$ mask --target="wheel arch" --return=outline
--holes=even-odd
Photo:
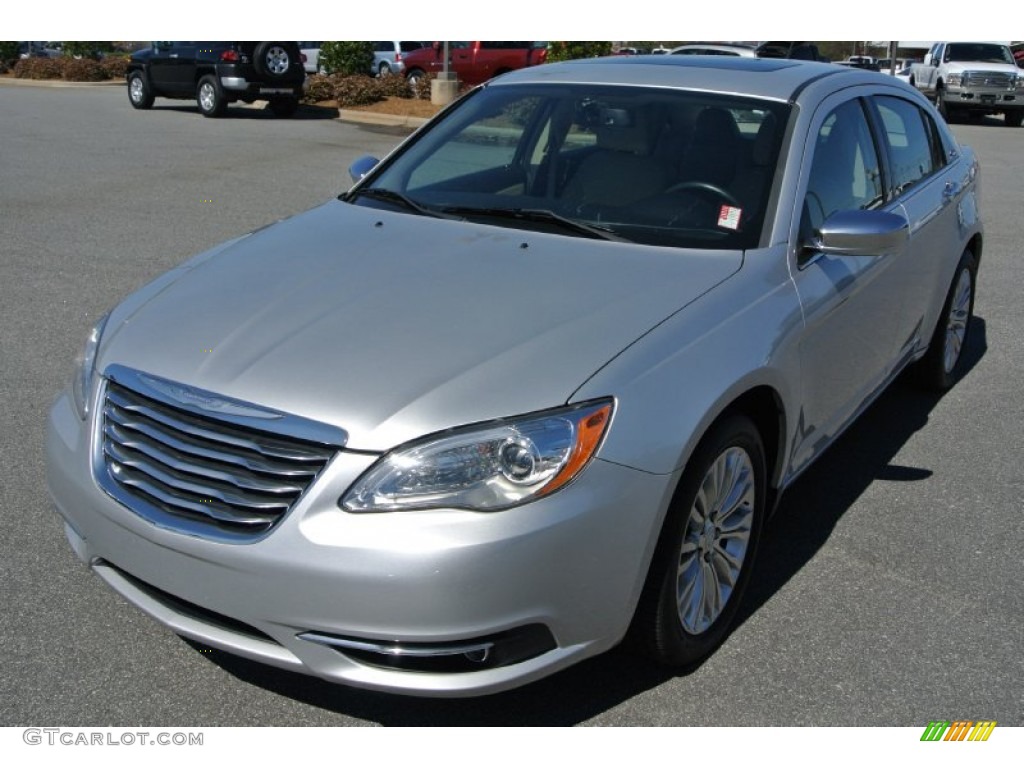
[[[201,66],[196,68],[195,77],[194,75],[193,85],[197,87],[200,80],[205,76],[210,75],[215,77],[219,80],[216,69],[214,67],[206,66]]]

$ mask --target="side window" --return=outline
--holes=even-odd
[[[875,100],[883,125],[889,151],[893,190],[898,196],[943,166],[943,151],[936,141],[936,130],[929,116],[911,102],[896,97],[880,96]]]
[[[838,211],[864,209],[878,205],[883,199],[879,162],[865,113],[859,100],[851,100],[834,109],[823,122],[815,139],[813,157],[801,222],[801,240],[810,237],[830,215]]]

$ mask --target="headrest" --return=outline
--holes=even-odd
[[[622,109],[608,109],[603,110],[601,123],[595,127],[596,142],[599,148],[641,155],[651,154],[653,140],[650,123],[645,113],[639,110],[629,111]]]
[[[777,137],[778,121],[773,113],[768,113],[763,120],[756,135],[752,151],[752,163],[757,166],[766,166],[772,161],[772,153]]]

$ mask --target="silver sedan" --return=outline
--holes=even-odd
[[[355,185],[339,199],[201,254],[125,299],[90,333],[75,377],[51,410],[47,443],[49,488],[75,553],[121,595],[180,634],[243,656],[359,687],[438,697],[489,693],[525,683],[616,646],[628,635],[659,664],[693,665],[726,639],[753,570],[759,536],[781,494],[905,368],[938,390],[954,385],[970,323],[982,246],[976,161],[918,92],[883,74],[788,60],[643,56],[552,64],[512,73],[477,88],[382,161],[367,157],[352,166]]]

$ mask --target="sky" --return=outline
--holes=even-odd
[[[479,0],[447,0],[431,3],[392,0],[385,4],[311,0],[289,6],[294,12],[238,13],[240,5],[197,0],[174,0],[171,15],[166,4],[121,0],[86,3],[76,0],[52,0],[42,4],[8,3],[3,22],[5,37],[44,40],[121,40],[172,39],[197,36],[200,28],[207,38],[256,39],[271,37],[294,39],[460,39],[464,37],[496,39],[694,40],[841,39],[999,39],[1004,14],[921,14],[922,4],[872,0],[842,3],[784,0],[722,0],[706,3],[644,3],[639,14],[627,3],[570,3],[565,0],[521,0],[485,4]],[[1024,28],[1009,31],[1023,37]]]

